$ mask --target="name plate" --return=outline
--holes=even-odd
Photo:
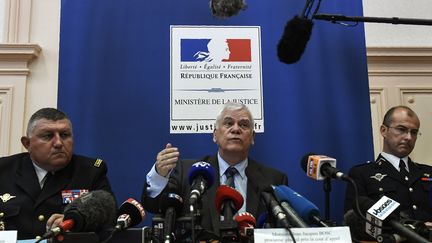
[[[16,243],[17,239],[17,231],[15,230],[9,230],[7,231],[0,231],[0,243]]]
[[[341,227],[325,227],[303,228],[290,228],[297,243],[328,243],[341,243],[352,242],[352,241],[348,225]],[[257,243],[285,242],[293,242],[293,241],[287,229],[273,228],[268,229],[254,229],[254,242]]]

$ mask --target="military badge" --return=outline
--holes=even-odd
[[[5,203],[11,199],[15,198],[17,196],[13,196],[8,193],[4,193],[3,195],[0,195],[0,199]]]
[[[99,168],[101,165],[103,161],[102,159],[96,159],[95,163],[94,161],[94,166]]]
[[[63,204],[68,204],[72,202],[76,199],[83,195],[85,193],[90,192],[86,189],[76,189],[74,190],[64,190],[61,192],[62,196],[62,200]]]
[[[387,176],[387,174],[376,173],[375,175],[369,177],[376,180],[380,182],[383,178]]]

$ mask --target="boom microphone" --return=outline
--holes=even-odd
[[[236,15],[242,10],[246,9],[246,3],[242,0],[211,0],[210,3],[210,8],[213,15],[213,16],[223,18],[227,18]]]
[[[326,178],[332,178],[346,180],[347,176],[334,167],[336,167],[336,159],[323,155],[315,155],[310,153],[303,156],[301,160],[301,166],[303,170],[307,173],[307,176],[315,180],[323,180]]]
[[[116,208],[115,198],[109,193],[103,190],[97,190],[84,194],[67,205],[64,211],[64,215],[63,224],[60,225],[52,229],[44,234],[41,239],[46,239],[69,230],[75,232],[96,232],[105,228],[113,226],[115,222]]]
[[[318,207],[298,193],[293,190],[290,187],[283,185],[278,186],[274,187],[274,191],[277,198],[281,201],[285,201],[289,203],[295,212],[299,213],[302,219],[306,221],[306,223],[311,224],[315,224],[319,226],[326,227],[330,227],[328,224],[322,221]]]
[[[302,17],[296,16],[288,22],[285,27],[282,37],[279,42],[277,47],[277,51],[278,57],[280,61],[287,64],[291,64],[297,62],[301,57],[311,36],[313,24],[312,20]]]
[[[208,187],[211,187],[214,182],[215,174],[213,167],[209,163],[201,161],[202,162],[197,162],[192,165],[189,174],[189,182],[191,186],[191,189],[189,201],[191,207],[189,211],[194,212],[194,207],[198,200]]]

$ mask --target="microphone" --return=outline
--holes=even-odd
[[[267,210],[272,213],[272,214],[275,218],[278,224],[282,226],[284,228],[289,229],[290,225],[286,215],[274,196],[271,192],[272,190],[270,186],[267,190],[267,188],[261,192],[261,199],[262,203],[266,206]]]
[[[173,233],[173,229],[175,228],[176,214],[180,212],[182,208],[183,204],[183,200],[178,194],[172,193],[167,193],[169,194],[164,194],[163,198],[161,200],[161,208],[164,209],[165,213],[164,230],[164,238],[166,243],[172,242],[175,240],[175,236]]]
[[[238,191],[231,187],[226,185],[220,185],[216,192],[215,200],[216,208],[217,212],[221,215],[220,232],[220,238],[223,242],[227,241],[232,242],[237,242],[238,236],[237,224],[234,220],[234,216],[237,211],[243,206],[244,200],[242,196]]]
[[[116,205],[114,197],[110,193],[103,190],[96,190],[84,194],[67,205],[64,211],[64,216],[63,223],[56,227],[45,233],[39,241],[43,240],[67,231],[82,232],[94,231],[95,232],[100,230],[106,227],[110,227],[114,225],[116,212]]]
[[[287,196],[281,189],[282,186],[271,186],[273,187],[273,191],[282,208],[286,214],[289,222],[293,227],[305,228],[309,227],[298,214],[295,209],[291,206]]]
[[[285,185],[281,185],[274,187],[274,192],[279,201],[285,201],[289,203],[293,210],[299,214],[304,221],[308,224],[315,224],[322,227],[331,227],[321,219],[319,210],[317,206],[289,187]]]
[[[118,216],[117,221],[117,223],[115,227],[116,230],[123,230],[130,227],[134,226],[138,224],[144,219],[145,215],[145,211],[143,207],[139,202],[132,198],[130,198],[121,204],[121,205],[118,211],[119,218]]]
[[[262,213],[261,213],[258,218],[257,223],[257,228],[272,228],[271,224],[268,221],[267,223],[268,213],[266,211]]]
[[[306,172],[307,176],[315,180],[323,180],[326,178],[332,178],[346,180],[347,176],[343,173],[336,169],[336,159],[323,155],[305,154],[301,160],[301,165],[302,169]]]
[[[210,8],[213,15],[213,16],[223,18],[227,18],[236,15],[242,10],[246,9],[247,6],[244,0],[211,0],[209,4],[210,4]]]
[[[201,161],[193,164],[189,172],[189,182],[191,186],[190,196],[189,200],[190,206],[190,210],[193,214],[194,210],[194,206],[198,200],[208,187],[211,187],[214,182],[215,172],[213,168],[210,164],[206,162]]]
[[[248,229],[254,229],[257,223],[255,217],[251,214],[247,212],[243,212],[238,214],[237,214],[234,219],[237,223],[238,224],[238,228],[241,237],[248,238],[251,236],[247,234]]]
[[[312,7],[314,1],[306,0],[304,8],[300,16],[297,15],[286,24],[282,37],[279,42],[277,48],[277,54],[280,61],[287,64],[291,64],[297,62],[301,57],[304,51],[312,33],[313,23],[311,19],[308,19],[308,13]],[[319,7],[319,3],[315,11],[316,12]]]
[[[244,200],[242,196],[238,191],[231,187],[226,185],[220,185],[217,190],[215,198],[216,209],[218,213],[222,215],[224,214],[224,210],[226,210],[226,206],[223,204],[228,201],[233,203],[229,205],[232,210],[233,215],[243,206]]]
[[[411,242],[425,243],[426,242],[430,242],[412,230],[406,227],[398,221],[396,220],[396,216],[391,213],[398,208],[400,204],[394,200],[386,196],[384,196],[379,200],[375,203],[372,199],[368,198],[369,197],[360,196],[359,201],[360,207],[363,212],[367,207],[366,218],[369,222],[366,222],[366,233],[378,240],[380,243],[385,235],[386,234],[382,234],[382,229],[378,227],[376,225],[381,226],[383,223],[391,227],[394,232],[406,238]],[[370,222],[377,224],[373,226]]]

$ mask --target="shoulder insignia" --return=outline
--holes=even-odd
[[[8,193],[4,193],[3,195],[0,195],[0,199],[5,203],[11,199],[15,198],[17,196],[13,196]]]
[[[101,165],[103,161],[102,159],[96,159],[95,163],[94,161],[94,166],[99,168]]]
[[[387,176],[387,174],[376,173],[375,175],[369,177],[376,180],[380,182],[383,178]]]

